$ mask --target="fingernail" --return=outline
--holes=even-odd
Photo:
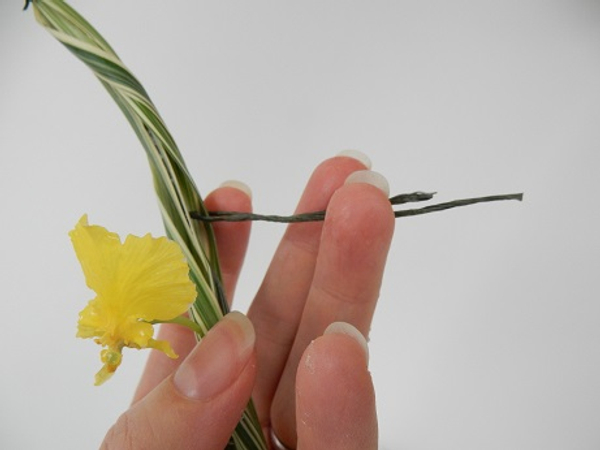
[[[360,345],[364,351],[366,357],[367,363],[369,359],[369,353],[367,341],[363,334],[356,328],[350,324],[345,322],[333,322],[326,328],[323,334],[341,334],[346,335],[356,340]]]
[[[252,192],[250,187],[246,184],[240,181],[236,180],[228,180],[222,183],[221,183],[220,187],[229,187],[237,189],[243,192],[251,199],[252,199]]]
[[[360,171],[356,171],[349,175],[344,184],[359,183],[365,183],[370,184],[378,188],[382,191],[389,196],[390,189],[389,184],[386,178],[382,175],[377,172],[372,171],[368,170],[364,170]]]
[[[348,149],[339,152],[337,156],[343,156],[352,158],[357,160],[363,164],[367,169],[371,169],[372,165],[370,158],[362,152],[358,150]]]
[[[205,401],[216,396],[233,384],[251,357],[255,341],[255,333],[252,324],[248,318],[239,312],[232,312],[227,315],[212,329],[208,333],[183,362],[174,375],[173,381],[177,389],[185,396],[194,400]]]

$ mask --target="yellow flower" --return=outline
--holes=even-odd
[[[100,226],[89,224],[85,214],[69,234],[84,273],[87,285],[97,294],[79,314],[77,337],[92,338],[105,348],[101,351],[101,359],[104,365],[96,375],[96,385],[102,384],[113,374],[121,362],[123,347],[159,349],[172,358],[178,357],[168,342],[152,339],[154,330],[151,322],[167,322],[183,314],[197,297],[195,287],[189,278],[189,269],[179,245],[163,237],[154,239],[150,234],[140,237],[129,235],[122,244],[119,236]]]

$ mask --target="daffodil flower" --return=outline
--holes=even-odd
[[[96,385],[103,384],[115,371],[122,361],[122,348],[127,347],[138,349],[155,348],[173,359],[177,356],[168,342],[153,339],[153,323],[176,321],[189,307],[196,297],[195,287],[189,278],[189,269],[179,245],[165,237],[153,238],[150,234],[140,237],[129,235],[122,244],[118,235],[100,226],[89,224],[85,214],[69,234],[77,256],[81,264],[88,287],[97,294],[79,314],[77,337],[92,338],[104,348],[101,352],[101,360],[104,365],[96,375]]]

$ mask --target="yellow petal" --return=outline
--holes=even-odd
[[[137,317],[147,321],[158,320],[170,320],[184,313],[196,297],[195,287],[189,278],[189,268],[178,245],[164,237],[160,238],[152,238],[149,234],[141,238],[129,235],[123,244],[117,277],[111,291],[110,296],[111,307],[117,308],[122,311],[124,315]]]
[[[90,301],[86,307],[79,314],[77,337],[84,338],[100,337],[107,330],[108,326],[106,318],[102,313],[101,308],[101,304],[95,299]]]
[[[84,214],[74,229],[69,233],[77,256],[82,267],[88,287],[100,294],[104,285],[109,285],[114,278],[117,270],[118,256],[121,247],[121,243],[118,235],[107,230],[103,227],[95,225],[88,225],[87,215]]]
[[[137,321],[135,318],[131,318],[127,321],[120,323],[118,328],[115,332],[119,337],[125,346],[140,349],[149,347],[149,343],[153,337],[154,329],[152,325],[146,322]]]
[[[169,342],[162,340],[157,340],[151,339],[148,344],[148,347],[164,352],[167,356],[173,359],[179,358],[178,356],[174,351],[171,346]]]

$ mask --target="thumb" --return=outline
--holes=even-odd
[[[256,374],[255,354],[254,350],[255,334],[251,323],[242,313],[232,312],[226,316],[208,332],[204,339],[196,346],[175,372],[122,415],[106,436],[100,449],[144,449],[148,450],[177,448],[196,449],[224,449],[238,422],[251,394]]]

